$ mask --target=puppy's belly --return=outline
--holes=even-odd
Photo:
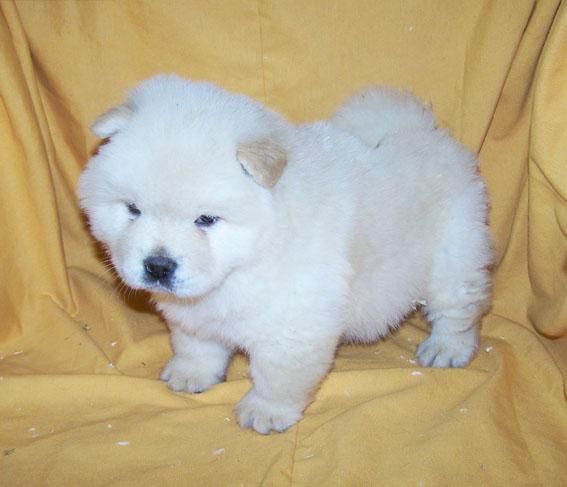
[[[397,328],[408,314],[414,310],[413,304],[416,300],[409,300],[403,303],[398,300],[395,302],[385,300],[367,299],[364,298],[360,299],[353,299],[351,316],[345,324],[342,340],[349,342],[371,342],[376,341],[390,333],[393,329]]]
[[[344,340],[368,342],[380,339],[399,326],[406,317],[415,310],[416,302],[424,298],[427,279],[426,269],[421,269],[394,260],[376,267],[370,266],[366,267],[365,271],[356,275],[352,282],[350,307],[343,334]]]

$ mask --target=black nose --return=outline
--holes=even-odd
[[[159,255],[157,256],[150,256],[144,260],[144,266],[146,278],[151,281],[159,281],[166,282],[170,280],[178,264],[173,259]]]

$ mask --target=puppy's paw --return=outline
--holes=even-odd
[[[253,388],[236,406],[235,411],[237,419],[241,427],[246,428],[250,428],[261,434],[268,434],[272,431],[279,432],[283,432],[298,421],[302,416],[303,407],[289,404],[284,404],[274,401],[269,401],[258,396]]]
[[[161,380],[167,382],[168,387],[173,390],[180,392],[199,393],[204,391],[223,380],[223,375],[219,374],[218,370],[205,362],[201,362],[183,357],[174,356],[165,367],[160,375]]]
[[[476,352],[478,345],[478,339],[475,331],[471,331],[463,334],[456,334],[442,335],[433,333],[429,338],[424,341],[418,346],[416,354],[420,364],[425,367],[447,368],[450,367],[465,367],[472,359]]]

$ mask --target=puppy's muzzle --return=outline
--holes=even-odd
[[[158,283],[166,287],[170,287],[173,275],[177,267],[177,263],[172,259],[168,257],[157,255],[146,258],[143,263],[146,281],[153,283]]]

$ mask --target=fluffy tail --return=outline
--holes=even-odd
[[[431,109],[410,93],[389,88],[373,87],[356,93],[348,99],[336,112],[329,122],[356,137],[372,147],[376,147],[386,135],[417,130],[434,130],[436,121]]]

